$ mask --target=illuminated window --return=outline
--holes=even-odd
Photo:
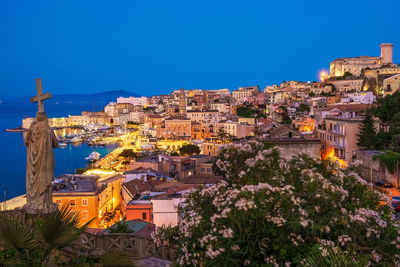
[[[75,199],[71,199],[69,203],[70,206],[75,206],[76,204]]]
[[[82,206],[87,206],[88,204],[88,200],[86,199],[82,199]]]
[[[57,205],[60,206],[62,205],[62,201],[59,199],[57,199],[56,202]]]

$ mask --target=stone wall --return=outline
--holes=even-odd
[[[275,144],[275,147],[279,148],[281,152],[281,157],[288,160],[293,157],[301,153],[305,154],[313,158],[320,159],[321,157],[321,144],[320,140],[314,139],[287,138],[270,138],[265,141],[269,141]]]
[[[385,180],[391,183],[395,186],[398,186],[397,175],[396,173],[390,174],[386,169],[384,165],[380,163],[379,159],[374,159],[375,156],[384,153],[380,151],[370,150],[360,150],[355,152],[354,156],[354,160],[358,160],[362,162],[360,169],[360,174],[363,178],[369,182],[375,183],[380,180]]]
[[[84,252],[91,253],[95,251],[104,251],[117,250],[131,256],[138,258],[143,258],[154,257],[168,260],[173,261],[177,258],[177,253],[176,249],[166,246],[158,247],[153,240],[145,237],[139,236],[135,236],[134,234],[120,233],[101,233],[95,234],[85,233],[82,237],[82,251]]]

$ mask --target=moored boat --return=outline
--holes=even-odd
[[[97,152],[95,151],[93,152],[89,155],[89,156],[85,158],[86,160],[91,162],[99,160],[101,155]]]

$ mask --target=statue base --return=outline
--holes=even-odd
[[[40,209],[28,206],[28,204],[23,207],[23,209],[27,214],[34,215],[45,215],[54,212],[58,209],[58,205],[54,203],[53,203],[48,206],[48,207]]]

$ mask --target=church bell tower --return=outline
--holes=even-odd
[[[179,115],[184,116],[186,115],[186,99],[185,92],[183,88],[180,89],[179,102]]]

